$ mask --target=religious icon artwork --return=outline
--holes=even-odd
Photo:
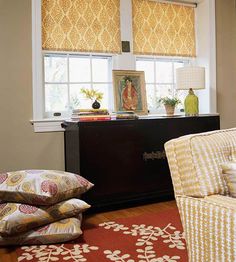
[[[144,71],[118,70],[113,70],[113,86],[115,106],[115,111],[133,111],[137,114],[147,114],[147,108],[146,91],[145,86]]]

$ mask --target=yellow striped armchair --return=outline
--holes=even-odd
[[[221,164],[231,161],[236,161],[236,128],[232,129],[221,130],[183,136],[179,138],[173,139],[165,143],[165,149],[171,174],[176,199],[180,215],[186,238],[189,261],[194,262],[232,262],[236,261],[236,199],[229,196],[228,188],[223,178]]]

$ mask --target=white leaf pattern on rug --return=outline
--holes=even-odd
[[[163,242],[169,244],[169,248],[185,249],[185,243],[181,240],[184,240],[184,234],[179,231],[170,232],[168,232],[177,229],[169,223],[168,225],[163,228],[150,226],[146,226],[145,224],[137,225],[132,225],[132,229],[129,231],[124,231],[130,228],[126,227],[122,226],[124,225],[120,225],[115,222],[111,221],[112,222],[105,222],[98,225],[107,229],[113,229],[113,231],[117,231],[124,230],[123,234],[129,234],[133,236],[142,236],[137,241],[136,245],[138,246],[149,245],[153,245],[152,241],[157,241],[159,236],[162,238],[164,238]]]
[[[109,261],[122,262],[178,262],[183,261],[177,250],[182,250],[186,249],[184,239],[184,234],[175,227],[172,223],[164,224],[160,227],[156,226],[146,225],[142,223],[138,224],[130,224],[126,226],[113,221],[110,221],[99,224],[99,228],[114,232],[116,236],[124,242],[126,241],[125,236],[128,236],[135,241],[131,241],[129,245],[133,247],[132,251],[124,250],[118,244],[117,249],[115,244],[110,247],[102,244],[104,242],[99,242],[103,237],[102,232],[97,244],[96,240],[90,247],[87,243],[91,243],[89,239],[86,240],[85,244],[67,243],[63,244],[31,246],[24,246],[19,249],[23,250],[18,258],[18,262],[34,261],[45,261],[49,262],[53,261],[82,262],[90,261],[91,254],[96,260],[91,260],[97,262],[96,257],[98,256],[101,262]],[[163,253],[163,245],[168,247]],[[97,251],[97,252],[91,253],[91,251]],[[112,236],[115,240],[116,237]]]
[[[84,262],[88,260],[83,256],[83,253],[88,253],[91,251],[98,250],[98,247],[94,246],[90,246],[87,244],[79,245],[77,244],[73,245],[73,248],[68,249],[63,244],[59,246],[53,245],[48,245],[32,246],[28,247],[28,246],[21,247],[21,249],[25,250],[25,254],[24,252],[19,258],[18,256],[18,262],[25,260],[26,261],[33,260],[33,258],[38,259],[38,261],[57,261],[60,259],[56,256],[62,255],[63,256],[63,260],[68,261],[66,260],[72,259],[72,261],[80,262]],[[32,253],[27,253],[27,252],[31,252]]]
[[[121,251],[120,250],[116,250],[112,252],[113,251],[107,250],[105,250],[104,253],[108,259],[109,258],[111,261],[126,262],[136,262],[132,259],[124,260],[131,257],[129,256],[131,255],[127,254],[121,255]]]
[[[141,246],[139,247],[145,246],[144,249],[137,249],[138,256],[138,262],[176,262],[181,258],[178,256],[171,256],[165,255],[161,257],[157,257],[156,253],[153,249],[153,241],[157,241],[159,237],[163,238],[164,243],[168,244],[169,248],[185,249],[185,243],[183,242],[184,238],[184,234],[179,231],[174,231],[176,228],[170,223],[163,228],[150,226],[146,226],[145,224],[137,225],[132,225],[132,229],[125,231],[129,228],[112,221],[108,222],[105,222],[98,225],[108,230],[111,229],[116,232],[124,230],[123,234],[129,234],[132,236],[140,236],[142,237],[137,239],[136,246]],[[125,259],[130,257],[130,255],[126,254],[120,257],[121,251],[119,250],[112,251],[110,250],[103,251],[111,261],[124,262],[131,262],[135,261],[131,259],[125,260]]]

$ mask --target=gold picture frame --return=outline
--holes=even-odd
[[[148,113],[147,106],[146,92],[145,83],[145,78],[144,71],[126,70],[113,70],[113,83],[114,99],[115,111],[134,111],[136,114],[143,115]]]

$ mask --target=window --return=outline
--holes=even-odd
[[[185,60],[157,58],[136,58],[136,69],[139,70],[144,71],[145,73],[146,91],[148,108],[150,112],[160,112],[161,110],[160,103],[159,105],[158,101],[160,97],[171,96],[178,96],[181,101],[183,101],[185,94],[181,91],[176,91],[175,88],[176,79],[175,78],[175,69],[181,67],[190,62],[187,59]],[[178,107],[182,107],[181,105]]]
[[[112,72],[112,60],[111,56],[80,55],[72,54],[67,54],[45,53],[44,56],[44,98],[45,104],[44,108],[46,117],[52,117],[56,112],[61,114],[63,116],[68,116],[74,108],[91,108],[91,104],[92,102],[85,98],[81,92],[81,88],[90,88],[98,90],[104,94],[103,99],[101,102],[101,107],[110,109],[112,101],[111,86],[112,82],[111,78]]]
[[[32,0],[32,31],[33,85],[33,121],[36,132],[61,131],[61,122],[66,117],[70,117],[71,109],[77,107],[90,107],[91,103],[83,97],[79,90],[83,87],[89,87],[98,89],[104,92],[104,97],[101,106],[113,111],[112,69],[145,70],[148,105],[150,112],[160,111],[162,107],[158,107],[157,100],[158,95],[172,94],[174,90],[174,66],[181,65],[190,61],[197,65],[207,66],[209,72],[207,88],[204,94],[204,112],[210,112],[210,105],[212,112],[216,112],[215,93],[215,39],[214,2],[202,1],[195,10],[178,5],[173,6],[160,4],[154,1],[136,0],[120,0],[82,1]],[[81,76],[84,68],[79,61],[80,69],[75,68],[76,61],[72,57],[89,62],[90,66],[90,79],[76,79]],[[100,77],[102,73],[95,70],[96,66],[100,69],[95,60],[105,64],[108,72],[107,80],[94,78],[95,73]],[[120,53],[120,48],[112,49],[120,45],[121,41],[131,41],[131,54]],[[68,23],[68,13],[73,14],[71,21],[77,17],[81,17],[80,22],[88,17],[87,27],[82,27],[77,23]],[[179,37],[185,36],[185,40],[168,39],[174,28]],[[154,15],[158,7],[167,12],[160,16]],[[45,43],[52,44],[59,38],[58,47],[45,46]],[[99,40],[106,40],[99,44],[90,34],[98,36]],[[81,48],[77,44],[85,43],[91,49]],[[143,32],[150,33],[150,29],[155,35],[142,36]],[[60,112],[62,117],[53,117],[55,112]],[[166,68],[158,70],[158,62]],[[95,21],[98,17],[102,19],[97,26]],[[145,8],[150,4],[155,4],[155,8]],[[103,50],[96,48],[98,44],[105,47]],[[62,68],[63,73],[59,74],[56,68]],[[182,52],[172,52],[172,47]],[[197,57],[194,58],[196,45],[197,47]],[[149,46],[153,47],[151,51],[145,48]],[[90,17],[94,10],[97,15]],[[101,28],[101,32],[95,33],[97,29]],[[106,16],[112,9],[112,15]],[[137,45],[141,46],[141,50],[137,50]],[[81,4],[86,5],[86,8],[81,8]],[[173,18],[167,18],[169,13]],[[172,41],[175,45],[169,47]],[[94,9],[95,5],[101,9]],[[165,21],[169,23],[160,25]],[[56,19],[51,19],[54,14]],[[59,102],[54,101],[59,97]],[[72,37],[75,43],[71,43]],[[177,96],[181,96],[180,90]],[[164,52],[160,51],[163,46]],[[206,32],[213,32],[211,35]],[[193,29],[197,25],[197,30]],[[212,84],[211,92],[209,88]],[[79,33],[80,28],[83,32]],[[75,40],[79,37],[80,41]],[[170,70],[169,75],[166,71]],[[138,3],[142,4],[141,8]],[[187,54],[184,50],[189,51]]]

